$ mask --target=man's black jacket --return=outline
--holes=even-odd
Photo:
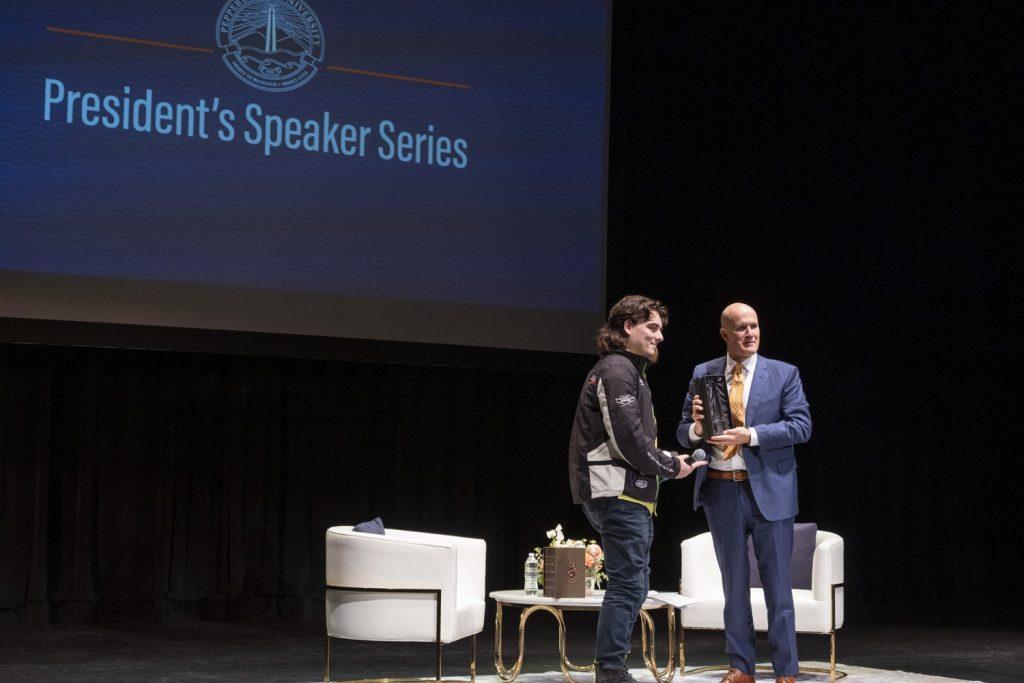
[[[645,378],[649,359],[624,351],[619,351],[601,358],[589,373],[581,390],[571,435],[568,457],[570,484],[574,502],[582,503],[596,498],[626,496],[645,502],[656,502],[659,480],[674,478],[679,473],[679,463],[674,453],[658,449],[656,445],[657,432],[650,391]]]

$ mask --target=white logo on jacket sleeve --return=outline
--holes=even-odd
[[[617,404],[623,407],[629,406],[635,404],[637,399],[634,395],[624,394],[619,396],[614,399]]]
[[[635,482],[635,486],[640,489],[644,489],[648,486],[648,482],[644,479],[637,479]]]

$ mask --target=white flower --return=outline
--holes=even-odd
[[[555,528],[546,532],[547,538],[551,540],[550,545],[553,547],[558,547],[564,545],[564,540],[565,540],[561,524],[557,524]]]

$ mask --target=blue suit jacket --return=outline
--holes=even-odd
[[[758,438],[758,446],[743,445],[742,451],[754,497],[764,517],[771,521],[795,517],[798,512],[796,463],[794,444],[807,442],[811,434],[811,416],[798,371],[795,366],[758,355],[745,413],[745,426],[755,428]],[[682,445],[694,448],[706,446],[703,439],[692,441],[689,436],[692,396],[688,393],[684,404],[682,418],[677,429],[677,438]],[[723,357],[695,366],[693,377],[714,374],[724,374],[727,359]],[[694,510],[702,504],[701,490],[706,479],[706,468],[699,468],[694,476]]]

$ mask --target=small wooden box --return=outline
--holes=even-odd
[[[544,596],[558,598],[585,598],[586,575],[585,556],[584,547],[545,547],[543,551],[544,565]]]

